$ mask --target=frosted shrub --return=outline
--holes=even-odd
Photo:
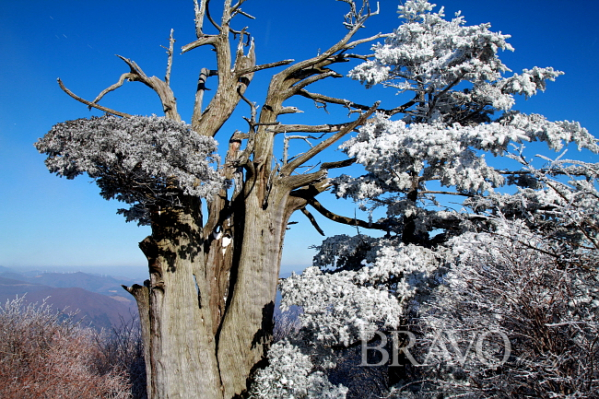
[[[504,220],[493,233],[466,234],[450,242],[454,256],[454,265],[446,277],[446,284],[425,307],[420,323],[424,337],[421,341],[421,359],[433,348],[438,354],[428,357],[429,366],[422,369],[426,383],[422,385],[422,394],[433,392],[469,393],[481,398],[501,397],[510,398],[535,397],[570,398],[594,398],[599,388],[599,372],[595,366],[599,360],[599,279],[597,258],[591,263],[583,262],[558,242],[533,232],[520,222],[509,222]],[[495,353],[496,362],[482,361],[471,345],[472,333],[483,330],[501,332],[511,340],[507,362],[501,362],[503,351]],[[454,352],[455,346],[446,334],[438,334],[439,331],[450,331],[462,353],[470,351],[463,364],[445,358],[442,354],[443,346]],[[493,338],[502,339],[495,333],[484,344],[493,345]],[[502,342],[494,342],[503,348]]]
[[[87,399],[123,399],[131,397],[127,375],[123,371],[113,368],[102,373],[96,368],[96,361],[100,355],[94,331],[72,323],[69,319],[64,319],[59,313],[55,312],[45,303],[24,305],[23,296],[0,306],[0,397],[4,399],[76,398]]]

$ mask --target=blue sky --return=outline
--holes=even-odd
[[[194,40],[192,0],[105,0],[96,2],[68,0],[1,0],[0,11],[0,168],[0,265],[21,269],[66,267],[89,271],[114,273],[123,267],[121,275],[142,272],[146,262],[137,245],[149,232],[149,228],[140,228],[114,213],[121,206],[113,201],[107,202],[98,195],[98,189],[86,176],[70,181],[50,175],[43,164],[44,157],[36,152],[32,144],[58,122],[99,114],[65,95],[55,82],[58,76],[76,94],[91,100],[102,90],[116,81],[128,67],[113,54],[119,54],[136,61],[148,75],[164,76],[166,57],[161,45],[167,46],[170,28],[175,29],[176,49]],[[510,41],[517,51],[503,54],[502,59],[515,73],[524,68],[552,66],[567,73],[551,84],[547,91],[528,101],[520,100],[516,108],[526,112],[542,113],[551,120],[577,120],[597,137],[599,130],[598,102],[599,84],[599,2],[590,0],[504,0],[500,1],[448,0],[444,4],[448,17],[460,9],[469,24],[491,22],[494,30],[513,35]],[[255,21],[238,18],[236,27],[248,26],[256,41],[258,63],[264,63],[290,58],[302,60],[335,43],[346,31],[341,24],[346,4],[330,0],[249,0],[243,9],[256,17]],[[183,119],[189,120],[197,75],[200,68],[213,66],[211,51],[195,50],[174,58],[172,83]],[[281,271],[299,270],[309,264],[313,253],[307,246],[318,244],[322,239],[300,213],[291,219],[300,222],[288,231]],[[132,114],[161,114],[159,101],[149,89],[138,83],[127,83],[118,92],[109,94],[102,102],[106,106]],[[318,90],[366,103],[381,99],[385,108],[400,103],[390,90],[378,89],[366,90],[357,83],[342,79],[323,86]],[[398,25],[396,0],[381,0],[381,15],[371,18],[361,36],[390,31]],[[339,121],[345,114],[316,112],[310,104],[298,103],[307,112],[301,115],[303,122]],[[268,70],[257,75],[247,95],[259,105],[263,100],[269,74]],[[227,139],[232,131],[246,127],[241,117],[250,113],[241,106],[219,138]],[[320,220],[327,235],[356,233],[354,229]],[[355,208],[328,198],[323,200],[329,207],[352,216]],[[213,2],[216,15],[218,1]]]

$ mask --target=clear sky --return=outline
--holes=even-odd
[[[43,163],[44,157],[36,152],[32,144],[58,122],[101,114],[68,97],[55,83],[58,76],[76,94],[91,100],[102,90],[115,82],[128,67],[113,54],[119,54],[136,61],[148,75],[164,76],[166,57],[161,45],[167,46],[170,28],[175,29],[176,49],[194,40],[193,5],[192,0],[106,0],[98,1],[54,0],[0,0],[0,257],[0,265],[19,269],[62,266],[97,272],[103,270],[114,273],[119,266],[141,271],[146,262],[137,245],[150,231],[125,222],[123,217],[115,214],[120,204],[100,198],[97,187],[86,176],[70,181],[49,174]],[[577,120],[597,137],[599,130],[598,96],[599,90],[599,1],[591,0],[448,0],[443,3],[448,17],[460,9],[469,24],[491,22],[494,30],[513,35],[510,43],[517,49],[501,57],[515,73],[524,68],[552,66],[567,73],[551,84],[547,91],[528,101],[520,100],[515,109],[543,114],[551,120]],[[347,4],[330,0],[249,0],[242,9],[256,17],[255,22],[239,16],[236,27],[247,25],[256,41],[258,64],[290,58],[301,60],[312,56],[336,42],[346,31],[341,25]],[[189,121],[197,74],[200,68],[213,66],[211,51],[196,50],[174,58],[172,83],[183,119]],[[281,271],[300,270],[311,262],[313,251],[307,248],[322,239],[299,213],[291,219],[300,222],[288,231]],[[161,114],[160,104],[154,93],[140,83],[127,83],[118,92],[109,94],[101,104],[131,114]],[[376,89],[367,91],[357,83],[343,79],[320,87],[321,91],[365,103],[381,98],[386,109],[400,103],[390,90]],[[373,17],[360,35],[364,37],[379,32],[388,32],[397,27],[397,0],[380,0],[381,15]],[[312,105],[303,103],[302,122],[338,122],[342,114],[314,113]],[[266,71],[257,75],[248,92],[249,98],[261,105],[270,73]],[[248,110],[241,107],[218,138],[226,140],[234,130],[247,128],[240,116],[249,115]],[[335,225],[319,218],[326,234],[355,233],[354,229]],[[346,204],[335,209],[349,216],[355,212],[352,204]],[[329,198],[323,201],[334,210],[336,201]],[[213,0],[214,14],[218,13],[218,1]],[[215,89],[215,81],[207,84]]]

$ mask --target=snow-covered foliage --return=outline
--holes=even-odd
[[[588,257],[598,255],[590,249],[599,249],[599,192],[597,188],[599,181],[599,165],[582,161],[559,159],[549,161],[543,169],[537,169],[523,160],[528,175],[511,177],[515,179],[526,178],[529,184],[528,188],[521,188],[512,195],[497,193],[484,198],[470,198],[466,203],[472,210],[492,209],[509,218],[517,218],[526,222],[529,227],[542,232],[553,240],[567,246],[572,256]]]
[[[305,398],[346,399],[347,388],[331,384],[323,372],[313,370],[314,366],[309,355],[302,352],[299,346],[292,344],[285,340],[274,343],[268,353],[269,366],[258,371],[254,377],[254,383],[250,392],[249,398],[254,399],[300,399]]]
[[[445,342],[446,349],[455,343],[463,350],[473,330],[493,330],[498,341],[487,340],[490,349],[501,349],[503,334],[510,336],[517,358],[500,373],[486,362],[473,359],[467,366],[448,364],[441,350],[431,373],[423,371],[416,377],[438,382],[421,386],[422,398],[443,392],[470,397],[485,397],[500,392],[507,397],[526,397],[526,386],[543,397],[588,397],[590,385],[596,390],[597,334],[599,311],[599,201],[598,182],[599,164],[540,157],[533,163],[525,154],[525,144],[542,141],[553,152],[571,148],[599,153],[599,141],[576,122],[564,121],[553,122],[538,114],[524,114],[513,109],[516,94],[528,98],[543,90],[563,72],[536,67],[505,77],[510,70],[498,58],[498,50],[513,50],[506,40],[510,36],[490,31],[490,24],[467,26],[460,15],[446,21],[442,10],[433,13],[434,5],[424,0],[407,0],[398,8],[403,24],[382,44],[374,45],[374,57],[353,69],[349,75],[371,87],[379,84],[397,89],[399,94],[413,91],[413,98],[397,108],[377,114],[340,148],[365,169],[365,174],[358,177],[343,175],[333,180],[335,195],[356,200],[364,210],[386,209],[386,215],[376,222],[386,230],[384,238],[339,236],[326,239],[318,249],[312,267],[281,282],[282,306],[300,305],[304,336],[313,339],[312,356],[315,370],[319,362],[331,368],[331,357],[316,346],[343,348],[373,336],[373,332],[416,326],[425,337],[419,346],[439,343],[437,331],[453,329],[456,339]],[[439,195],[466,198],[456,207],[442,204]],[[390,397],[414,397],[397,389]],[[503,164],[485,155],[506,159]],[[516,186],[508,192],[500,188],[507,185]],[[586,354],[588,362],[579,360]]]
[[[490,31],[490,24],[483,24],[475,26],[465,26],[465,18],[458,16],[450,21],[445,21],[442,7],[438,13],[431,12],[435,5],[425,0],[406,1],[404,5],[399,7],[400,18],[406,20],[384,44],[378,44],[373,47],[375,58],[360,65],[350,72],[350,76],[369,85],[382,84],[397,88],[402,91],[414,90],[418,92],[439,93],[449,86],[454,86],[462,80],[477,82],[483,82],[498,79],[508,68],[496,57],[497,49],[514,50],[506,41],[510,36]]]
[[[492,194],[503,185],[524,183],[526,178],[514,179],[505,166],[488,160],[484,153],[497,157],[516,158],[520,155],[512,150],[512,145],[536,141],[545,142],[550,149],[557,151],[572,142],[582,149],[599,152],[598,141],[576,122],[562,121],[552,122],[537,114],[527,115],[514,110],[515,95],[532,96],[546,89],[546,83],[563,74],[550,68],[525,69],[522,73],[504,77],[509,70],[498,58],[498,50],[513,50],[506,40],[510,36],[490,31],[490,24],[466,26],[463,17],[458,15],[450,21],[444,19],[443,10],[432,12],[434,6],[426,1],[405,1],[398,12],[405,21],[385,42],[374,46],[374,58],[354,68],[349,75],[369,86],[379,84],[394,87],[400,92],[414,92],[414,97],[395,111],[404,115],[398,121],[388,114],[379,114],[359,130],[359,134],[342,145],[342,149],[366,168],[366,174],[357,178],[344,175],[335,180],[335,191],[338,196],[352,198],[362,203],[363,208],[387,207],[387,219],[399,219],[394,232],[399,233],[410,226],[404,242],[422,242],[428,240],[428,232],[438,229],[455,231],[459,226],[448,222],[447,216],[455,222],[456,216],[431,211],[431,207],[439,205],[439,195],[455,195],[469,198]]]
[[[401,120],[393,121],[380,114],[362,129],[358,136],[345,143],[342,148],[359,163],[364,165],[369,174],[357,180],[345,176],[338,180],[337,191],[338,196],[350,196],[356,199],[374,198],[392,192],[405,192],[412,189],[415,175],[421,176],[419,189],[426,191],[425,181],[434,180],[447,187],[453,186],[461,193],[472,195],[493,192],[495,187],[501,186],[506,182],[501,172],[487,164],[484,156],[477,155],[477,151],[486,151],[495,156],[506,155],[509,143],[518,143],[539,140],[546,141],[553,149],[561,149],[565,142],[575,141],[580,148],[599,149],[594,138],[577,123],[557,122],[553,123],[538,115],[508,114],[496,122],[471,126],[418,123],[408,124]]]
[[[149,208],[177,205],[182,196],[209,197],[223,185],[223,180],[211,164],[216,161],[216,142],[213,138],[202,136],[192,131],[187,124],[156,116],[123,118],[107,116],[99,118],[80,119],[57,124],[42,138],[35,145],[39,152],[49,155],[45,162],[50,172],[71,179],[84,173],[93,178],[101,189],[101,195],[107,199],[115,199],[132,205],[129,210],[120,210],[129,220],[137,220],[143,224],[149,222]]]
[[[339,264],[336,253],[348,258],[357,253],[350,248],[357,243],[354,237],[338,236],[326,240],[320,249],[319,264],[323,270],[315,266],[307,269],[300,275],[293,275],[281,281],[282,311],[293,305],[300,306],[302,311],[299,317],[303,328],[296,338],[276,343],[269,353],[270,366],[258,374],[255,388],[265,392],[279,389],[283,380],[294,386],[303,384],[307,374],[328,382],[320,370],[329,370],[338,366],[340,348],[347,348],[373,338],[375,332],[393,330],[398,328],[403,317],[420,302],[414,299],[428,295],[439,280],[439,272],[444,261],[437,251],[414,245],[392,244],[386,239],[369,239],[361,244],[361,250],[368,266],[346,268],[347,264]],[[280,357],[281,352],[300,353],[304,356],[310,355],[314,363],[297,362],[305,365],[305,373],[289,367],[289,359]],[[323,394],[308,397],[336,397]]]
[[[420,357],[428,356],[429,367],[422,370],[428,383],[422,385],[422,397],[434,397],[434,391],[464,395],[469,393],[478,398],[502,397],[509,398],[535,397],[570,398],[593,398],[599,389],[599,375],[595,365],[599,359],[597,340],[599,333],[599,247],[587,247],[583,254],[542,233],[533,231],[522,221],[509,221],[500,217],[495,220],[495,230],[491,233],[467,233],[450,241],[454,264],[445,279],[445,284],[423,308],[421,323],[422,334]],[[510,342],[505,362],[495,364],[477,355],[471,343],[474,333],[489,330],[485,343],[487,352],[495,337],[500,350],[492,356],[501,361],[506,348],[500,336],[508,337]],[[439,349],[444,346],[455,352],[456,345],[463,353],[472,349],[461,363],[445,359]]]
[[[310,267],[300,275],[293,275],[283,280],[280,287],[283,298],[281,305],[283,309],[291,305],[301,306],[304,312],[299,316],[303,326],[311,330],[321,345],[342,345],[347,347],[361,339],[371,339],[375,331],[393,329],[399,326],[401,317],[407,312],[412,299],[429,291],[440,265],[440,256],[432,250],[417,246],[400,244],[396,246],[379,246],[370,251],[376,253],[374,263],[357,271],[345,270],[335,273],[323,272],[317,267]]]

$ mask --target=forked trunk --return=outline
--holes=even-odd
[[[288,190],[281,191],[273,190],[267,205],[255,195],[245,199],[237,213],[227,218],[227,223],[234,220],[234,225],[206,238],[201,237],[199,213],[175,211],[155,217],[152,235],[139,244],[149,261],[150,279],[142,286],[136,285],[127,289],[137,300],[141,318],[148,380],[148,397],[153,399],[195,398],[210,399],[234,398],[246,391],[249,375],[264,357],[272,336],[274,305],[285,227],[290,214],[287,208]]]

